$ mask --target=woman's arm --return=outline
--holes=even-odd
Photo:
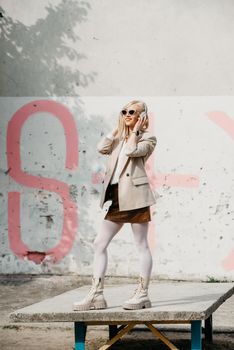
[[[152,153],[157,143],[157,140],[155,136],[150,136],[144,139],[139,140],[139,136],[138,135],[137,137],[135,133],[132,133],[127,143],[125,150],[125,154],[130,157],[138,157],[147,156],[147,160]]]
[[[106,135],[98,142],[97,147],[98,152],[102,154],[110,154],[112,151],[112,149],[114,142],[116,132],[116,128],[115,130],[111,132]]]

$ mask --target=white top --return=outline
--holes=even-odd
[[[113,184],[118,183],[119,179],[119,177],[122,166],[123,159],[125,154],[126,140],[124,140],[119,154],[115,168],[110,181],[110,184]],[[114,135],[113,137],[112,133],[110,133],[106,135],[106,137],[113,140],[114,139]]]

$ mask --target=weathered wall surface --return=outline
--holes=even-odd
[[[99,203],[102,176],[105,169],[105,158],[96,151],[96,145],[102,134],[113,128],[120,108],[131,99],[140,98],[147,102],[150,112],[151,129],[158,138],[157,147],[147,166],[152,188],[157,195],[157,204],[151,208],[153,218],[149,231],[149,241],[154,260],[153,275],[165,278],[198,279],[233,279],[234,264],[233,231],[233,147],[234,131],[233,120],[234,52],[233,48],[234,6],[232,1],[131,1],[41,1],[36,3],[28,0],[1,0],[0,111],[0,273],[69,273],[92,274],[93,248],[92,244],[106,210],[100,210]],[[130,224],[126,224],[109,246],[108,274],[122,275],[137,274],[140,267]]]
[[[99,207],[101,183],[105,171],[106,157],[97,152],[96,145],[102,135],[110,131],[117,122],[118,112],[121,106],[134,97],[96,97],[40,99],[15,98],[1,98],[1,172],[0,177],[1,185],[0,206],[1,248],[0,265],[2,273],[67,273],[92,274],[93,242],[110,202],[106,202],[104,210]],[[233,278],[233,189],[233,141],[234,129],[231,117],[234,111],[232,98],[205,97],[183,98],[169,97],[165,98],[143,97],[150,110],[150,128],[158,140],[155,151],[146,164],[147,172],[158,202],[151,208],[152,218],[149,229],[149,242],[154,261],[153,275],[165,278],[202,279],[216,278],[220,279]],[[109,245],[109,263],[107,273],[117,275],[137,274],[139,269],[139,260],[130,224],[126,224]]]

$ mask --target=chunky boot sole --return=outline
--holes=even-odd
[[[103,301],[98,301],[90,302],[86,304],[77,305],[73,305],[73,310],[76,311],[86,311],[92,309],[102,309],[107,308],[107,304],[105,300]]]
[[[136,304],[127,303],[127,302],[123,304],[123,308],[126,309],[134,310],[139,309],[149,308],[153,305],[151,305],[151,301],[144,301],[140,302]]]

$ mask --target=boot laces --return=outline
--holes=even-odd
[[[94,284],[94,280],[93,279],[93,283],[89,290],[88,294],[86,295],[86,299],[87,299],[92,295],[94,291],[98,289],[100,282],[100,280],[97,285]]]
[[[132,295],[130,298],[132,298],[136,295],[142,290],[144,290],[143,279],[142,280],[140,277],[139,282]]]
[[[97,286],[91,286],[87,295],[87,297],[91,296],[93,293],[96,287]]]

